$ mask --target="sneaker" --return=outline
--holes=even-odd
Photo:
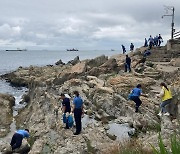
[[[79,135],[81,133],[75,132],[74,135]]]
[[[162,114],[163,113],[159,112],[158,116],[162,116]]]
[[[163,115],[168,116],[170,115],[170,114],[168,112]]]

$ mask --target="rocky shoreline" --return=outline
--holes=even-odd
[[[129,54],[133,62],[132,65],[133,73],[124,73],[124,55],[116,55],[109,58],[103,55],[94,59],[80,61],[78,57],[66,64],[61,61],[52,66],[20,68],[11,73],[0,76],[15,86],[25,86],[29,88],[29,93],[24,97],[24,101],[28,103],[26,107],[20,111],[16,118],[17,128],[29,128],[31,133],[30,144],[31,147],[30,154],[41,153],[63,153],[61,154],[70,153],[102,153],[107,152],[109,148],[119,142],[108,135],[107,131],[109,122],[112,121],[116,123],[127,123],[138,132],[137,141],[143,143],[143,149],[151,150],[150,144],[157,146],[158,142],[158,131],[160,131],[167,147],[169,144],[169,136],[174,132],[179,133],[180,130],[178,120],[180,119],[178,106],[180,108],[179,100],[180,88],[180,81],[179,77],[180,73],[179,57],[180,47],[171,44],[171,49],[168,44],[166,47],[153,48],[152,55],[147,58],[145,63],[141,63],[143,48],[139,48],[134,52]],[[56,115],[56,111],[60,105],[59,95],[63,92],[72,95],[74,90],[78,90],[84,101],[86,114],[95,119],[96,123],[90,123],[85,127],[80,135],[75,137],[72,131],[63,129],[61,118],[62,113],[60,109]],[[160,101],[155,98],[155,94],[159,91],[159,83],[163,80],[168,83],[173,91],[174,98],[172,104],[169,108],[172,116],[168,117],[164,116],[161,118],[157,116]],[[130,90],[139,83],[142,84],[142,88],[144,93],[148,94],[148,97],[141,96],[142,102],[141,113],[134,113],[134,103],[127,99]],[[157,62],[153,55],[166,55],[167,50],[171,55],[168,62],[164,64],[162,60]],[[158,59],[166,59],[162,57]]]

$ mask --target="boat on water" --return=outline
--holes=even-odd
[[[74,48],[72,49],[67,49],[67,51],[79,51],[79,50]]]
[[[27,51],[27,49],[22,49],[16,48],[18,49],[7,49],[4,51]]]
[[[116,51],[113,49],[111,49],[111,51]]]

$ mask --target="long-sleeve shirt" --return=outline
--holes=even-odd
[[[26,130],[17,130],[16,133],[20,134],[24,137],[23,138],[27,137],[25,138],[29,138],[30,135],[29,134]]]

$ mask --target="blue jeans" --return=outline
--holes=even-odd
[[[131,71],[131,64],[129,64],[125,63],[125,71],[126,73],[128,69],[130,73]]]
[[[169,104],[170,104],[172,99],[169,99],[164,101],[160,104],[161,110],[162,113],[168,112],[167,111],[165,107]]]

